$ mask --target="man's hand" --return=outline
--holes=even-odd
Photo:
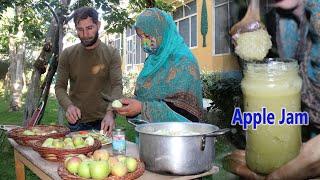
[[[128,116],[135,116],[141,113],[142,107],[142,103],[139,101],[135,99],[123,98],[125,99],[120,99],[121,102],[124,106],[121,108],[114,108],[117,113],[121,115]]]
[[[77,120],[81,119],[81,112],[79,108],[73,105],[69,105],[66,112],[66,117],[69,123],[74,124],[78,121]]]
[[[298,156],[284,165],[279,168],[269,175],[267,177],[268,180],[295,179],[305,179],[316,178],[320,176],[320,150],[319,152],[320,146],[320,135],[317,135],[317,136],[311,139],[305,143],[302,147]]]
[[[105,134],[106,132],[108,136],[111,136],[112,134],[112,130],[115,126],[114,115],[112,111],[107,111],[107,112],[104,118],[101,122],[101,131],[102,129]]]
[[[320,151],[317,149],[320,149],[320,134],[307,142],[303,145],[298,156],[282,166],[270,174],[265,177],[259,175],[249,169],[246,164],[245,157],[245,150],[237,150],[228,155],[224,159],[224,168],[229,171],[242,177],[246,179],[264,179],[268,180],[297,179],[304,179],[315,178],[320,176]]]

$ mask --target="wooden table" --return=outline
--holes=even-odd
[[[59,180],[61,179],[57,172],[57,169],[60,163],[48,161],[44,159],[35,151],[31,148],[17,144],[14,140],[9,138],[9,142],[14,148],[14,154],[16,173],[17,180],[25,180],[25,165],[41,179],[48,179]],[[178,180],[193,179],[201,177],[210,175],[218,172],[219,168],[217,166],[213,166],[213,168],[209,171],[201,174],[189,176],[178,176],[162,175],[151,172],[146,170],[144,174],[138,180],[162,180],[173,179]],[[139,157],[138,149],[137,145],[131,142],[127,141],[127,150],[126,155],[135,157]],[[111,153],[111,145],[106,145],[101,148],[107,149]]]

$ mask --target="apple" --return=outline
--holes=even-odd
[[[137,168],[138,163],[136,159],[132,157],[127,157],[126,162],[126,166],[128,170],[128,172],[134,172]]]
[[[78,157],[74,156],[76,157],[72,157],[66,161],[68,162],[64,163],[66,164],[66,167],[69,172],[73,174],[76,174],[78,172],[78,168],[79,168],[82,162],[82,160]]]
[[[111,105],[112,105],[113,108],[120,108],[124,105],[118,100],[114,100]]]
[[[74,156],[69,156],[65,158],[64,163],[65,168],[67,165],[68,160],[72,158]]]
[[[26,136],[32,135],[36,135],[33,131],[29,130],[25,130],[24,132],[23,130],[23,135],[28,135]]]
[[[101,149],[94,151],[93,155],[93,159],[96,160],[108,160],[109,158],[109,154],[107,150],[105,149]]]
[[[32,128],[32,132],[33,131],[35,135],[45,135],[48,134],[44,131],[40,129],[36,128]]]
[[[73,143],[71,142],[66,142],[68,143],[64,143],[64,149],[75,149],[75,147]]]
[[[62,140],[58,139],[54,139],[52,143],[52,147],[59,148],[63,148],[64,146],[64,144]]]
[[[88,157],[87,156],[83,154],[80,154],[76,156],[78,157],[83,161],[88,159]]]
[[[125,175],[126,175],[127,171],[127,169],[126,165],[121,162],[118,162],[113,166],[111,171],[112,175],[119,177],[121,177]]]
[[[112,167],[120,161],[115,157],[109,157],[108,162],[111,167]]]
[[[73,143],[71,138],[69,137],[68,137],[64,139],[64,143],[69,143],[69,142]]]
[[[126,160],[126,156],[122,155],[118,155],[117,158],[119,161],[125,164]]]
[[[74,136],[72,139],[74,144],[76,147],[84,144],[84,141],[82,137],[80,136]]]
[[[48,138],[43,142],[42,147],[52,147],[52,146],[54,139],[52,138]]]
[[[80,177],[87,178],[91,178],[90,169],[89,167],[90,161],[82,161],[78,168],[78,174]]]
[[[94,143],[94,138],[92,136],[88,136],[85,140],[85,144],[90,145],[88,146],[92,146]]]
[[[109,167],[109,166],[108,162],[104,160],[99,160],[101,161],[92,161],[89,166],[90,168],[90,174],[93,179],[102,179],[108,176],[111,170]]]

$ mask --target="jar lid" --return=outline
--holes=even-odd
[[[121,131],[125,131],[125,127],[121,126],[118,126],[114,128],[113,131],[120,132]]]

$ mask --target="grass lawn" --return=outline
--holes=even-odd
[[[0,146],[0,172],[1,176],[0,179],[9,180],[16,179],[15,173],[13,153],[13,149],[6,139],[1,148]],[[216,149],[216,157],[215,164],[220,167],[219,173],[212,176],[205,177],[202,179],[215,179],[219,180],[228,179],[239,179],[235,176],[227,172],[222,168],[221,164],[221,160],[225,154],[233,150],[235,148],[223,137],[218,137],[215,145]],[[0,97],[0,124],[9,124],[22,125],[23,108],[20,112],[8,112],[8,102],[2,94]],[[54,97],[50,97],[48,102],[44,116],[40,124],[45,124],[56,123],[58,108],[58,103]],[[130,142],[135,140],[135,134],[134,127],[128,123],[124,118],[117,117],[117,124],[124,126],[126,129],[126,136]],[[26,171],[26,179],[29,180],[40,179],[28,169]]]

